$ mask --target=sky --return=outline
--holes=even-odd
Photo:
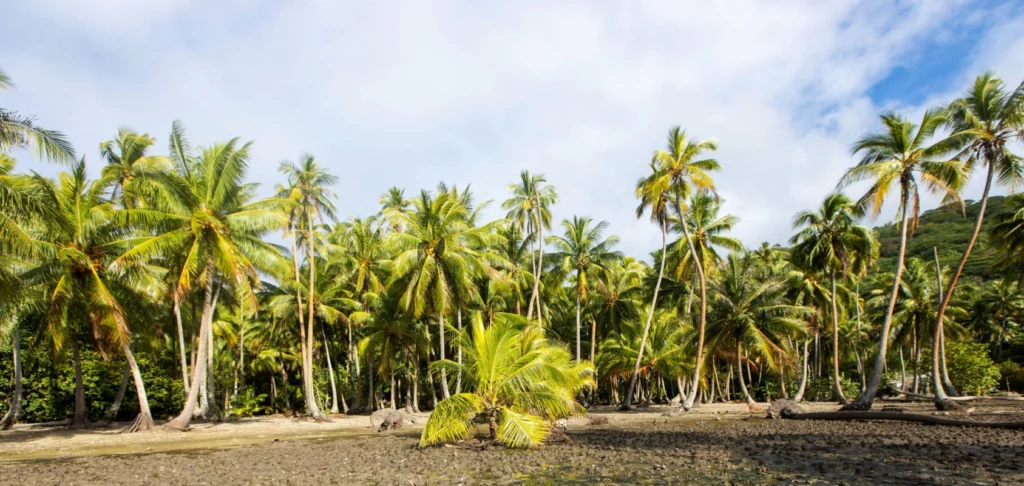
[[[714,155],[724,169],[714,176],[725,210],[741,218],[733,233],[752,248],[761,242],[786,243],[795,212],[816,207],[856,159],[849,149],[858,138],[879,127],[877,115],[892,108],[917,119],[925,107],[946,102],[964,91],[974,76],[993,69],[1014,87],[1024,79],[1024,3],[955,0],[895,1],[765,1],[761,0],[604,2],[595,1],[431,2],[112,0],[6,0],[2,9],[6,39],[0,46],[0,66],[15,80],[15,90],[0,94],[0,106],[35,116],[39,125],[65,132],[94,175],[100,170],[99,144],[125,126],[157,138],[156,150],[164,153],[172,120],[183,120],[193,145],[206,145],[236,137],[254,141],[250,174],[268,196],[281,180],[277,165],[308,152],[342,180],[335,188],[339,217],[365,216],[379,210],[379,197],[391,186],[403,187],[410,196],[443,182],[471,186],[479,200],[494,200],[486,216],[503,217],[499,207],[522,168],[545,175],[560,195],[552,214],[559,219],[580,215],[608,221],[624,253],[644,258],[661,243],[657,228],[646,218],[636,219],[635,181],[647,173],[652,151],[663,148],[668,130],[678,124],[696,139],[715,138],[720,148]],[[61,168],[20,153],[19,168],[53,175]],[[973,180],[964,198],[979,198],[983,181]],[[872,225],[887,222],[895,209],[891,207]]]

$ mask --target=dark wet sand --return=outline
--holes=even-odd
[[[1024,431],[936,426],[889,422],[837,422],[769,420],[753,417],[719,419],[714,417],[651,418],[649,414],[642,417],[613,416],[612,425],[569,427],[570,442],[555,442],[532,451],[511,451],[500,448],[439,447],[417,450],[418,428],[372,435],[300,440],[281,440],[226,449],[88,457],[60,460],[0,461],[0,484],[573,484],[674,484],[678,483],[797,484],[1024,484]]]

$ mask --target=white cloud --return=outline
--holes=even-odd
[[[255,140],[253,179],[273,186],[277,162],[309,150],[341,176],[339,209],[347,216],[375,211],[379,194],[393,184],[414,192],[442,181],[473,185],[482,197],[500,201],[521,167],[545,173],[562,195],[556,217],[584,214],[610,221],[626,252],[642,257],[658,244],[656,228],[634,217],[633,185],[670,126],[680,124],[697,137],[718,137],[723,171],[717,178],[729,211],[742,216],[736,234],[749,245],[787,239],[792,213],[816,205],[850,163],[849,145],[874,124],[877,111],[866,92],[908,53],[965,12],[962,0],[862,4],[854,1],[767,3],[752,0],[685,4],[669,1],[598,5],[591,2],[518,2],[501,6],[472,2],[304,3],[285,6],[242,4],[96,2],[98,7],[50,0],[16,8],[14,27],[41,40],[0,58],[20,89],[2,101],[68,133],[80,151],[95,160],[95,146],[125,124],[163,138],[173,118],[184,119],[196,144],[237,136]],[[997,68],[1010,79],[1022,78],[1022,16],[1006,15],[982,43],[1008,46],[998,51],[981,49],[964,80],[978,70]],[[43,29],[56,14],[61,29]]]

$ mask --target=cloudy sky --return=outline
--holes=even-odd
[[[697,138],[717,137],[722,172],[715,177],[728,211],[742,218],[734,233],[750,246],[787,240],[793,213],[816,205],[854,161],[848,150],[855,139],[876,127],[878,112],[892,108],[911,114],[963,91],[973,76],[993,69],[1014,85],[1024,79],[1024,7],[1020,3],[958,0],[894,1],[650,1],[382,2],[126,0],[7,0],[2,8],[6,40],[0,47],[0,66],[15,80],[16,90],[0,95],[0,106],[35,115],[39,124],[63,131],[98,173],[98,145],[124,125],[155,136],[162,152],[172,120],[183,119],[193,144],[206,144],[236,136],[255,141],[251,177],[271,192],[279,162],[309,151],[341,178],[338,207],[344,217],[375,213],[379,196],[390,186],[405,187],[408,195],[441,181],[472,186],[482,199],[495,199],[492,216],[521,168],[545,174],[560,195],[556,218],[579,214],[609,221],[625,252],[642,257],[659,243],[656,227],[635,217],[634,184],[672,125],[681,125]],[[22,156],[20,167],[53,174],[58,168]],[[976,180],[966,197],[981,194]]]

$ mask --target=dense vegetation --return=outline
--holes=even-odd
[[[101,145],[102,175],[94,181],[59,132],[38,129],[31,120],[0,109],[0,305],[5,359],[0,394],[11,406],[3,422],[70,420],[72,425],[136,416],[131,430],[148,430],[157,418],[169,417],[167,428],[186,429],[193,417],[209,420],[278,412],[328,421],[330,414],[364,412],[387,407],[436,410],[423,432],[422,445],[466,438],[474,418],[489,424],[491,438],[517,448],[539,444],[559,418],[584,412],[583,405],[675,402],[685,409],[716,400],[831,399],[868,409],[877,392],[888,387],[933,394],[940,408],[950,393],[989,393],[1019,378],[1024,290],[1018,282],[1024,263],[1024,197],[988,197],[992,185],[1016,186],[1024,176],[1021,159],[1010,150],[1023,133],[1024,86],[1013,90],[988,73],[974,81],[962,98],[928,111],[918,124],[893,113],[881,116],[881,128],[853,145],[859,159],[838,186],[870,181],[866,195],[827,194],[820,207],[798,213],[789,245],[749,247],[729,234],[740,218],[722,213],[713,174],[729,165],[713,158],[716,141],[694,139],[676,126],[646,166],[637,160],[637,217],[649,218],[663,237],[651,264],[621,253],[607,223],[580,215],[557,216],[558,190],[542,176],[523,171],[501,198],[506,218],[483,221],[485,202],[468,186],[440,184],[411,193],[396,187],[382,195],[378,213],[345,219],[338,216],[335,175],[310,154],[280,165],[281,183],[268,198],[246,179],[251,142],[234,139],[193,147],[181,122],[173,123],[163,152],[152,136],[123,128]],[[66,169],[56,180],[15,170],[14,154],[27,146]],[[900,223],[871,232],[861,221],[895,198]],[[987,174],[985,192],[961,214],[962,187],[978,174]],[[941,196],[950,205],[919,215],[919,199],[925,192]],[[0,88],[11,84],[0,72]]]

